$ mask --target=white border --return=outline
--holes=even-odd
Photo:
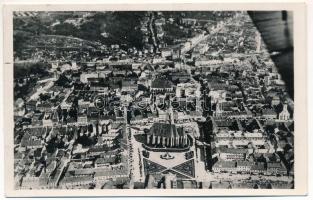
[[[203,190],[199,189],[193,190],[106,190],[46,190],[14,190],[12,182],[13,180],[13,154],[11,142],[13,145],[12,130],[13,117],[12,60],[12,27],[12,23],[7,17],[4,22],[5,44],[4,77],[4,91],[7,96],[4,100],[5,118],[5,140],[6,194],[8,196],[25,196],[98,196],[243,196],[266,195],[304,195],[307,191],[307,135],[306,76],[306,39],[305,34],[306,12],[304,3],[280,3],[269,3],[265,0],[260,3],[261,1],[248,4],[236,3],[224,3],[215,4],[211,3],[201,4],[153,4],[138,4],[118,5],[73,5],[42,5],[22,6],[14,5],[6,6],[5,11],[5,18],[13,9],[26,10],[89,10],[146,10],[150,9],[157,10],[189,10],[193,9],[200,10],[281,10],[285,9],[294,11],[294,21],[295,66],[295,124],[295,175],[295,190],[252,190],[244,189],[238,190],[234,189],[228,190]]]

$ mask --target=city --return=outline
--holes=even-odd
[[[293,117],[294,105],[286,90],[285,85],[259,33],[247,13],[243,11],[168,11],[56,12],[14,12],[14,180],[16,189],[288,189],[294,188],[294,124]]]

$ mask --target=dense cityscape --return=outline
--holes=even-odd
[[[246,12],[217,11],[195,12],[182,11],[141,12],[14,12],[14,177],[16,189],[203,189],[294,189],[294,138],[293,103],[259,33]]]

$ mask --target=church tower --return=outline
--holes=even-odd
[[[221,116],[223,111],[222,104],[220,101],[217,101],[216,105],[216,109],[214,115],[216,117],[220,117]]]
[[[281,113],[279,115],[279,120],[281,120],[286,121],[290,119],[290,114],[288,110],[287,105],[288,104],[284,103],[283,109]]]
[[[255,33],[256,50],[256,51],[258,54],[261,50],[261,36],[259,32],[257,30]]]
[[[174,112],[172,107],[171,104],[170,104],[168,116],[168,121],[170,124],[174,124],[175,123],[174,120]]]

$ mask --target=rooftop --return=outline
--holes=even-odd
[[[151,128],[149,132],[147,133],[150,135],[152,135],[164,137],[173,137],[184,136],[186,135],[182,127],[175,127],[177,126],[173,124],[161,123],[154,123]]]

